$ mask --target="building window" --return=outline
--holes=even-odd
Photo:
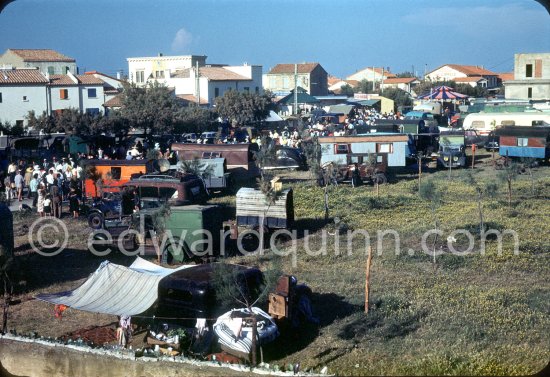
[[[270,76],[269,79],[269,87],[271,88],[275,88],[276,86],[276,77],[272,76]]]
[[[99,108],[86,108],[86,113],[92,116],[94,116],[99,115],[100,111],[99,112]]]
[[[377,153],[393,153],[393,143],[377,143],[376,146]]]
[[[214,96],[215,98],[219,97],[220,93],[219,95],[219,88],[216,87],[214,90]]]
[[[68,99],[68,89],[60,89],[60,99],[64,99],[62,100]]]
[[[244,92],[249,93],[250,92],[250,88],[248,87],[244,87],[243,90]]]
[[[155,71],[155,78],[158,79],[163,79],[164,77],[164,71]]]
[[[532,98],[532,87],[528,87],[527,90],[527,98],[530,98],[528,99]]]
[[[136,71],[136,82],[139,83],[143,83],[144,81],[144,71]]]
[[[68,66],[65,66],[63,69],[63,73],[65,74],[69,74],[68,73],[70,70]]]
[[[121,167],[111,167],[110,175],[112,180],[120,180],[121,178]]]
[[[28,101],[28,97],[27,96],[23,96],[22,99],[23,101],[27,102]]]
[[[88,91],[88,98],[97,98],[97,92],[96,88],[89,88]]]
[[[55,73],[55,70],[53,66],[48,66],[47,71],[49,72],[47,73],[51,75]]]
[[[16,120],[15,125],[17,127],[23,127],[24,125],[24,120]]]
[[[0,91],[0,103],[2,103],[2,94]]]
[[[283,77],[283,89],[289,88],[290,87],[290,83],[289,78],[290,77],[287,76]]]
[[[257,85],[255,88],[255,93],[258,94],[259,94],[259,88]]]
[[[518,137],[517,140],[517,146],[520,147],[527,147],[528,145],[528,138],[522,138]]]
[[[336,144],[335,147],[335,154],[345,154],[349,153],[349,145],[347,144]]]
[[[526,64],[526,77],[533,77],[533,65],[531,64]]]

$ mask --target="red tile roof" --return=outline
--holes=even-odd
[[[51,74],[53,75],[49,75],[50,81],[50,85],[53,86],[66,86],[79,85],[73,81],[68,75],[58,74]]]
[[[48,82],[45,76],[36,69],[8,69],[4,70],[0,70],[0,85],[9,84],[47,84]]]
[[[461,82],[477,82],[482,80],[486,80],[484,77],[480,76],[471,76],[469,77],[458,77],[453,79],[453,81],[458,83]]]
[[[196,96],[189,94],[187,95],[181,94],[175,96],[189,103],[197,103],[197,99]],[[204,98],[201,98],[200,100],[200,104],[208,104],[208,100]]]
[[[278,64],[267,73],[269,74],[293,74],[295,71],[295,64]],[[320,66],[319,63],[304,63],[300,64],[297,64],[297,69],[298,73],[310,73],[318,66]]]
[[[78,75],[76,76],[80,83],[86,85],[101,85],[105,84],[105,82],[99,78],[96,77],[92,75],[88,75],[87,74],[83,75]]]
[[[487,76],[487,75],[491,76],[496,76],[497,74],[482,67],[479,66],[467,65],[447,64],[438,68],[438,69],[444,66],[447,66],[458,71],[467,75],[468,76]]]
[[[506,72],[504,73],[498,73],[498,78],[503,81],[507,81],[514,80],[514,72]]]
[[[200,75],[206,77],[210,80],[215,81],[250,81],[251,78],[246,77],[229,70],[222,67],[200,67],[199,69]]]
[[[333,85],[341,81],[342,81],[342,79],[332,76],[328,76],[327,81],[329,86]]]
[[[401,83],[406,84],[411,83],[416,80],[419,80],[415,77],[399,78],[395,77],[393,78],[389,78],[384,80],[383,83],[386,84],[399,84]]]
[[[76,62],[75,59],[69,57],[50,49],[7,49],[27,62]]]
[[[103,105],[105,107],[110,107],[112,108],[117,107],[121,107],[121,94],[119,94],[105,102]]]
[[[78,84],[74,82],[69,75],[54,74],[49,76],[50,78],[50,84],[53,86],[67,86],[83,84],[84,85],[105,85],[104,81],[92,75],[77,75]]]

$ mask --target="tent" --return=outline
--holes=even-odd
[[[430,92],[420,96],[418,96],[418,99],[436,99],[440,100],[453,99],[463,99],[469,96],[462,94],[453,91],[453,88],[446,86],[438,86]]]
[[[61,304],[71,308],[90,312],[117,315],[134,315],[142,313],[151,307],[158,298],[158,284],[161,279],[175,272],[185,268],[193,267],[195,265],[187,265],[174,269],[164,268],[138,257],[132,265],[128,267],[105,261],[90,276],[81,286],[71,291],[62,292],[51,294],[39,294],[35,298],[53,304]]]
[[[321,102],[316,98],[308,93],[305,89],[301,87],[297,87],[297,104],[312,104]],[[294,90],[292,90],[291,93],[282,98],[278,102],[279,104],[288,105],[292,105],[294,102]]]
[[[276,122],[283,121],[283,118],[282,118],[276,113],[272,110],[270,110],[270,112],[268,116],[265,120],[267,122]]]

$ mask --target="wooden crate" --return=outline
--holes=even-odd
[[[282,318],[289,317],[289,312],[288,297],[279,294],[273,293],[269,293],[269,304],[268,313],[274,318],[278,319]]]

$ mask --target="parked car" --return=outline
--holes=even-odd
[[[158,299],[155,305],[150,309],[156,316],[178,318],[215,318],[232,308],[223,305],[217,300],[213,281],[217,263],[209,263],[186,268],[168,275],[159,282],[158,289]],[[251,299],[255,297],[263,282],[263,274],[259,269],[247,267],[240,265],[226,264],[229,273],[237,278],[242,292]],[[195,321],[191,321],[193,326]]]
[[[208,196],[202,179],[192,174],[183,174],[180,178],[176,178],[170,175],[156,174],[143,175],[138,178],[132,179],[120,187],[131,187],[136,188],[139,198],[144,199],[144,198],[157,199],[162,202],[166,202],[171,205],[177,206],[184,205],[205,203],[208,198]]]
[[[276,146],[275,154],[275,158],[273,162],[267,164],[264,168],[269,170],[274,169],[285,169],[283,168],[306,170],[307,168],[307,161],[305,156],[301,149],[297,148],[293,148],[284,146]]]
[[[182,135],[182,142],[187,143],[196,143],[197,141],[197,134],[193,133],[186,133]]]
[[[499,149],[499,136],[495,135],[495,131],[491,131],[493,132],[490,132],[484,145],[484,148],[489,151],[498,151]]]
[[[464,130],[465,141],[465,145],[466,147],[470,147],[474,144],[478,147],[483,147],[485,144],[487,140],[487,136],[481,135],[480,134],[477,130],[473,129],[467,129],[469,130]]]
[[[214,144],[218,136],[217,132],[203,132],[200,137],[202,144]]]
[[[104,221],[106,219],[118,218],[121,214],[121,196],[119,193],[109,192],[105,192],[102,197],[92,199],[90,207],[88,210],[88,224],[93,229],[99,229],[103,227]]]

